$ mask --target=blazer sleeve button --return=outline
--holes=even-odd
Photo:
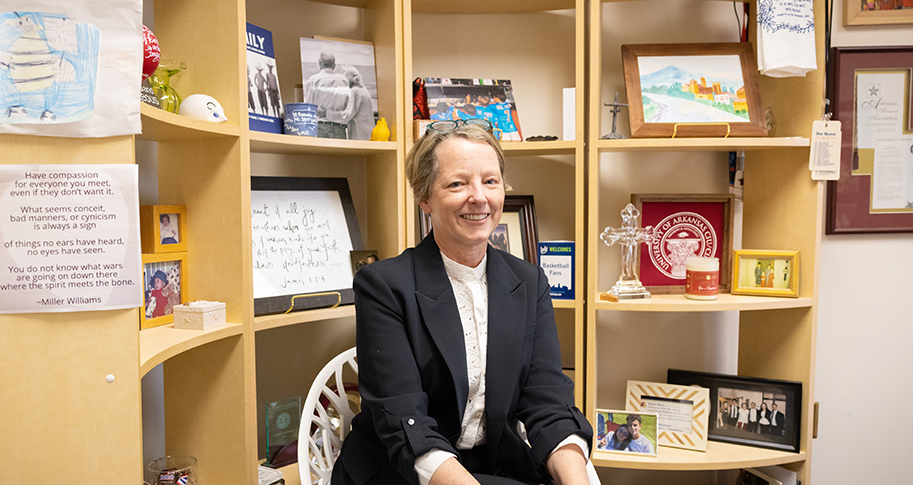
[[[413,426],[415,424],[415,420],[413,418],[409,418],[407,421],[407,423],[409,426]]]

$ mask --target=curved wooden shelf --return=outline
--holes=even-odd
[[[531,0],[504,2],[493,2],[489,0],[412,0],[412,11],[418,13],[453,14],[496,14],[531,13],[555,10],[574,9],[575,5],[575,0]]]
[[[212,137],[238,137],[240,132],[239,126],[225,123],[214,123],[190,118],[165,111],[141,102],[142,133],[136,136],[137,139],[151,141],[162,141],[192,139]]]
[[[208,343],[241,334],[243,327],[239,324],[228,323],[218,327],[204,331],[175,329],[172,324],[139,331],[140,345],[140,375],[143,376],[157,365],[174,356],[194,348],[199,347]]]
[[[337,318],[354,317],[355,313],[355,309],[354,305],[343,305],[338,307],[299,311],[287,314],[280,314],[255,317],[255,331],[259,331],[304,323],[326,320]]]
[[[574,309],[575,307],[575,300],[560,300],[552,299],[553,308],[557,308]]]
[[[504,142],[500,144],[506,156],[529,156],[552,155],[573,155],[575,150],[575,140],[558,140],[556,141],[522,142]]]
[[[380,142],[372,141],[354,141],[289,135],[250,131],[250,152],[264,153],[287,154],[330,155],[364,156],[396,151],[397,145],[395,141]]]
[[[806,453],[793,453],[710,441],[705,452],[666,447],[659,448],[657,457],[653,457],[593,451],[593,464],[598,467],[606,467],[651,470],[706,470],[731,469],[785,464],[805,461]]]
[[[692,150],[711,151],[760,150],[769,149],[810,147],[810,139],[801,137],[741,137],[733,138],[643,138],[616,140],[599,140],[596,145],[598,152],[617,152],[641,150],[658,151],[688,151]]]
[[[599,299],[599,294],[594,295],[595,310],[620,311],[665,312],[710,312],[767,310],[811,307],[813,303],[811,298],[789,298],[746,296],[739,296],[721,293],[717,300],[704,301],[687,299],[684,295],[653,295],[650,299],[613,302]]]

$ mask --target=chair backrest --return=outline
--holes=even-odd
[[[350,407],[347,385],[343,380],[343,374],[346,364],[357,375],[356,349],[354,347],[336,356],[319,372],[312,385],[304,402],[298,436],[298,459],[300,480],[302,484],[310,483],[321,485],[329,485],[333,466],[346,436],[350,430],[352,419],[356,413]]]

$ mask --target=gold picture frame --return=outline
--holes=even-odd
[[[180,205],[151,205],[147,206],[140,206],[141,246],[142,252],[156,254],[182,252],[187,252],[187,229],[186,206]],[[166,217],[168,224],[164,225]]]
[[[625,410],[641,413],[656,413],[659,417],[657,436],[658,445],[701,451],[706,451],[708,436],[708,425],[710,406],[709,389],[701,387],[628,380],[627,385]],[[690,420],[686,417],[690,413]]]
[[[799,294],[799,251],[747,250],[736,250],[733,257],[732,294],[737,295],[785,297],[797,298]]]
[[[884,25],[893,24],[913,24],[913,10],[908,8],[904,9],[896,8],[896,4],[901,2],[898,0],[892,0],[888,1],[876,0],[873,2],[867,2],[864,0],[846,0],[844,3],[845,8],[844,21],[844,26]],[[873,10],[878,3],[891,6],[895,8],[880,10]]]
[[[187,252],[179,253],[142,254],[143,286],[143,305],[140,309],[140,326],[141,330],[173,323],[173,307],[179,304],[186,304],[189,300],[188,293]],[[166,276],[160,288],[154,284],[160,271]]]

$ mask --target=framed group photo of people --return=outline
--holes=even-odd
[[[802,382],[767,379],[673,369],[667,371],[667,381],[671,384],[690,386],[695,385],[709,389],[711,403],[708,436],[709,440],[799,453],[801,422]]]

